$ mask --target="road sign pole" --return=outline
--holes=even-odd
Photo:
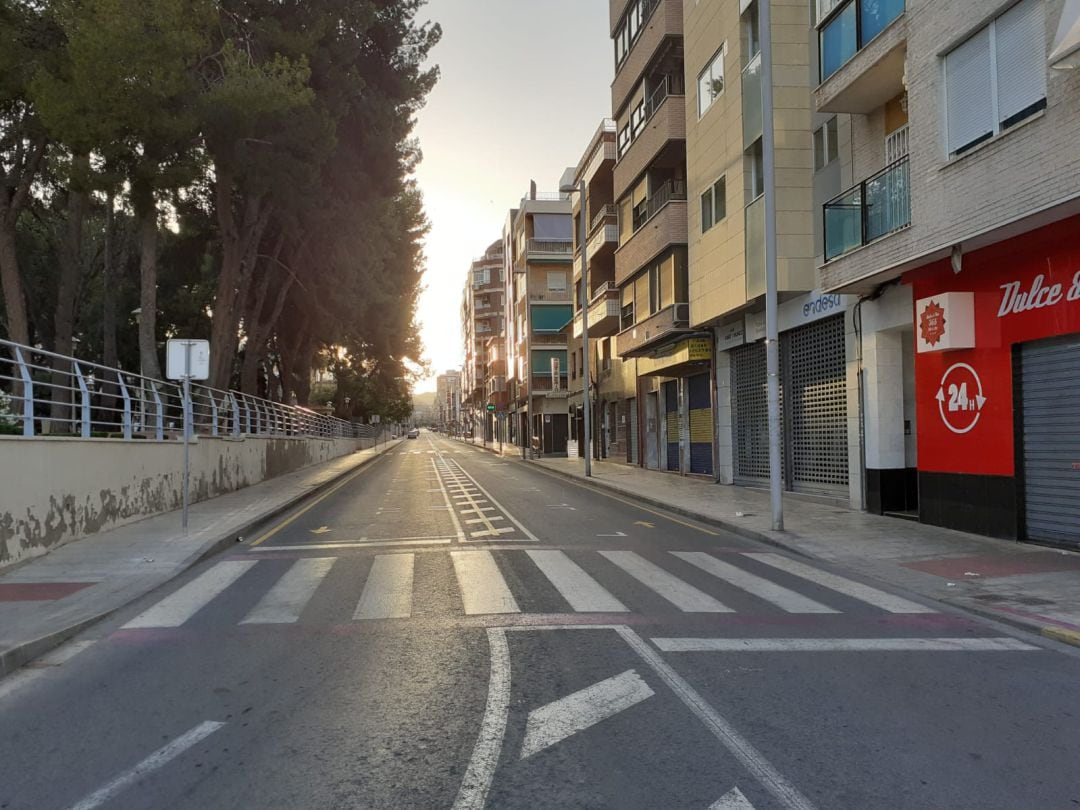
[[[190,473],[190,438],[192,429],[191,386],[191,356],[192,346],[189,342],[185,347],[185,373],[183,379],[183,457],[182,528],[185,536],[188,532]]]

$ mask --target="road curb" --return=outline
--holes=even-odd
[[[13,646],[0,653],[0,679],[62,644],[91,626],[166,584],[204,560],[224,550],[237,544],[237,538],[249,533],[257,527],[292,509],[305,500],[321,492],[359,470],[384,457],[393,445],[388,444],[386,449],[331,477],[312,488],[291,497],[277,504],[238,527],[207,541],[204,545],[179,563],[166,578],[117,605],[39,637]]]
[[[572,481],[581,486],[595,489],[632,499],[677,515],[690,518],[704,524],[717,527],[737,536],[763,543],[813,561],[846,567],[843,563],[825,559],[809,553],[783,538],[666,503],[659,499],[624,490],[601,479],[591,478],[587,479],[561,470],[536,464],[533,469]],[[928,595],[877,576],[858,572],[863,578],[875,580],[894,589],[899,589],[919,598],[932,600],[971,615],[1008,625],[1016,629],[1035,634],[1048,639],[1080,648],[1080,632],[1042,623],[986,608],[982,608],[945,597]],[[501,455],[491,448],[468,445],[478,450],[484,450],[509,461],[529,463],[518,457]],[[794,542],[800,535],[784,532]]]

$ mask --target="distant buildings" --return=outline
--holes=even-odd
[[[497,240],[488,247],[483,256],[472,262],[464,288],[461,311],[462,329],[465,341],[465,362],[462,374],[462,416],[465,434],[484,441],[495,441],[500,409],[505,412],[505,372],[502,357],[504,350],[504,260],[502,240]],[[496,408],[488,411],[489,403]]]
[[[434,405],[437,429],[453,435],[459,435],[462,427],[462,373],[457,370],[449,370],[443,374],[438,375],[436,382],[436,397]]]
[[[996,536],[1080,546],[1080,150],[1080,47],[1076,4],[1057,0],[881,0],[771,0],[771,26],[777,265],[783,485],[787,491],[851,507]],[[765,343],[765,167],[760,0],[609,0],[614,75],[610,111],[559,186],[586,184],[585,197],[531,192],[507,217],[503,235],[507,428],[510,441],[559,455],[570,437],[582,441],[582,358],[592,360],[593,455],[724,484],[763,486],[769,479]],[[578,230],[584,219],[589,279],[585,312],[579,305],[582,264]],[[580,338],[587,317],[589,346]]]

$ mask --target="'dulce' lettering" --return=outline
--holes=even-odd
[[[997,317],[1003,317],[1008,314],[1018,314],[1025,311],[1034,310],[1058,304],[1065,298],[1062,292],[1062,284],[1058,283],[1048,287],[1044,286],[1045,276],[1039,273],[1033,280],[1029,291],[1021,292],[1021,283],[1015,280],[999,286],[1003,291]],[[1074,287],[1077,280],[1074,276]]]

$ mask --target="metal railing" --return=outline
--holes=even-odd
[[[661,183],[647,199],[644,205],[639,204],[633,212],[632,230],[636,232],[672,200],[683,201],[687,200],[687,190],[685,180],[672,180]]]
[[[573,251],[573,245],[572,240],[557,240],[529,238],[527,242],[527,251],[530,253],[536,252],[562,254],[571,255]]]
[[[234,391],[224,391],[193,383],[190,398],[185,400],[182,384],[153,378],[0,339],[0,434],[29,437],[45,435],[85,438],[150,439],[182,438],[186,416],[193,435],[215,436],[269,436],[375,438],[386,428],[354,423],[301,407],[288,405]]]
[[[909,225],[911,221],[909,174],[909,162],[906,156],[823,205],[825,257],[827,261]]]
[[[589,236],[593,234],[602,222],[608,218],[617,217],[618,213],[618,207],[614,204],[606,204],[601,206],[591,221],[589,228]]]

